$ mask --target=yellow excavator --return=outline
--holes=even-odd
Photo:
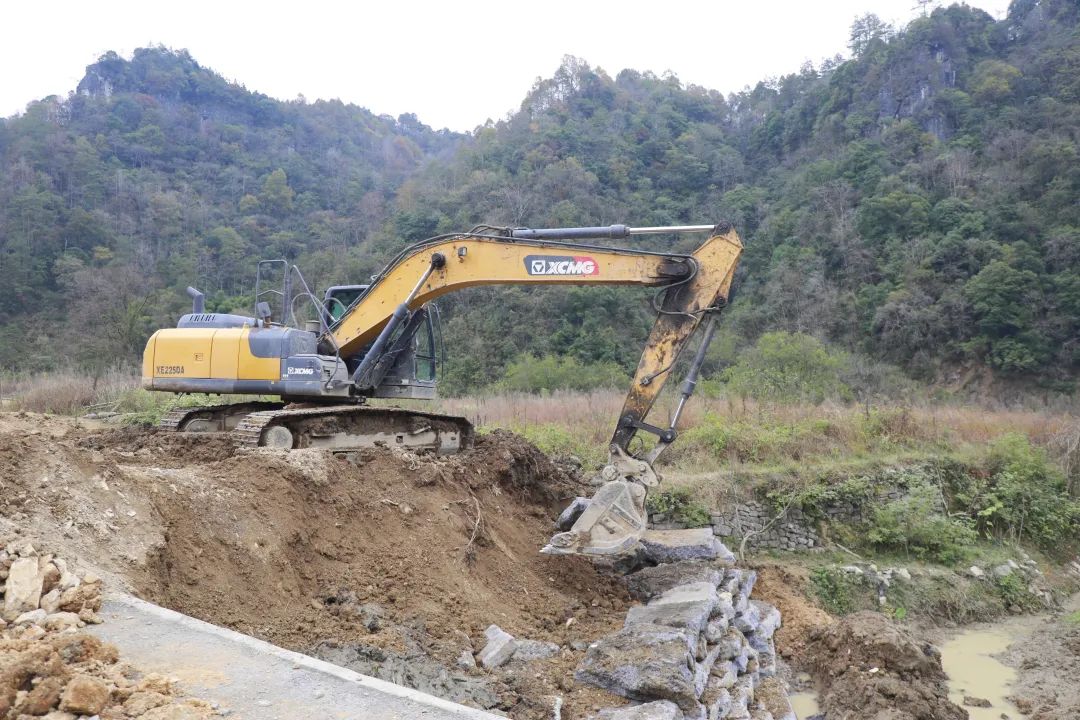
[[[728,224],[637,228],[622,226],[540,229],[479,226],[468,232],[438,236],[404,248],[369,284],[330,286],[321,299],[314,295],[296,267],[283,259],[258,263],[254,316],[206,312],[204,294],[189,286],[193,312],[182,316],[176,328],[159,329],[147,342],[141,367],[144,388],[175,393],[241,394],[280,397],[280,402],[254,401],[174,410],[162,420],[164,429],[188,432],[230,432],[240,445],[291,448],[318,447],[341,453],[385,444],[448,455],[468,448],[474,431],[465,418],[366,404],[368,398],[434,399],[443,350],[437,298],[455,290],[478,285],[637,285],[660,289],[652,301],[657,314],[611,440],[609,463],[600,471],[604,483],[569,531],[555,535],[542,551],[553,554],[616,555],[632,550],[646,529],[645,493],[660,482],[651,465],[676,438],[676,424],[694,388],[721,309],[725,306],[742,246],[736,231]],[[661,427],[646,420],[679,355],[699,325],[703,333],[669,423]],[[586,242],[675,233],[709,233],[704,243],[692,255],[592,245]],[[635,457],[629,445],[639,431],[655,435],[656,443]],[[299,328],[297,305],[311,318]]]

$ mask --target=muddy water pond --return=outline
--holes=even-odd
[[[949,677],[949,698],[968,711],[970,720],[999,720],[1003,713],[1013,717],[1021,717],[1018,708],[1007,699],[1016,678],[1016,671],[995,658],[1014,642],[1030,633],[1039,620],[1030,616],[1005,620],[996,624],[967,629],[950,639],[941,646],[943,668]],[[973,707],[964,705],[965,696],[989,701],[990,707]]]
[[[792,707],[798,719],[804,720],[818,714],[820,711],[816,694],[809,692],[800,692],[789,695],[789,699]]]

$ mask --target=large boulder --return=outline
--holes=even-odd
[[[575,673],[575,679],[630,699],[650,701],[660,699],[672,701],[685,711],[696,711],[699,707],[695,679],[697,636],[687,630],[651,624],[631,624],[593,644]]]
[[[39,570],[39,562],[36,556],[17,558],[9,569],[4,591],[4,610],[3,615],[6,620],[10,621],[22,614],[39,608],[45,578],[43,573]]]

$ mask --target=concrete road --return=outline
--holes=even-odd
[[[228,717],[240,720],[497,720],[500,716],[462,706],[414,690],[363,675],[158,606],[127,595],[109,595],[100,613],[106,622],[86,629],[101,639],[118,646],[122,658],[145,672],[155,672],[178,679],[191,695],[218,704]]]

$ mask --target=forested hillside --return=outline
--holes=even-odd
[[[920,379],[952,383],[990,377],[1069,391],[1080,368],[1080,13],[1076,0],[1016,0],[1002,22],[962,4],[939,10],[898,30],[865,16],[852,26],[852,59],[835,59],[730,96],[629,69],[612,76],[572,57],[549,79],[538,82],[515,115],[466,135],[432,131],[412,115],[391,119],[336,102],[279,102],[227,83],[183,52],[146,48],[127,61],[111,54],[94,65],[69,99],[48,98],[0,124],[0,243],[5,292],[0,294],[0,366],[31,369],[63,362],[93,367],[136,356],[152,326],[172,321],[186,304],[181,288],[194,283],[209,293],[214,310],[248,306],[256,257],[294,258],[317,285],[362,281],[404,243],[479,223],[540,226],[625,223],[647,225],[733,221],[747,243],[737,291],[714,362],[726,362],[768,330],[799,332],[900,367]],[[452,386],[463,391],[497,382],[522,356],[559,354],[591,369],[633,365],[648,324],[647,297],[631,290],[532,290],[475,289],[445,301]],[[651,239],[654,246],[691,249],[695,239]]]

